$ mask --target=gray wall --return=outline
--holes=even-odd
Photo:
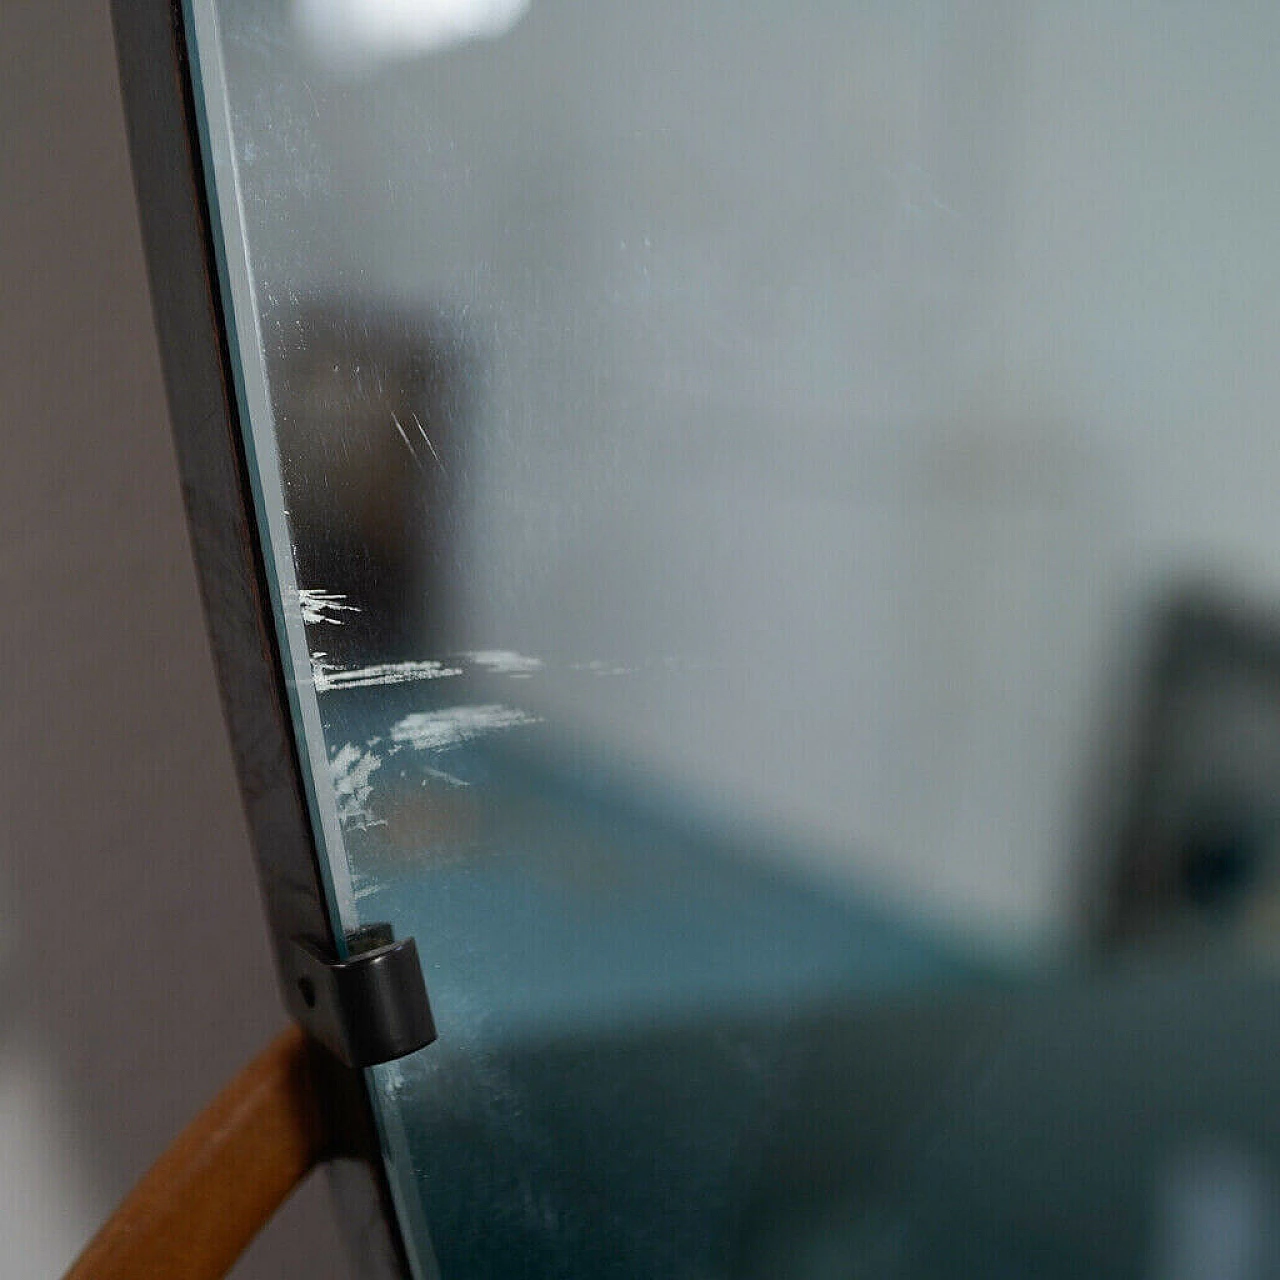
[[[0,666],[4,673],[0,736],[0,1274],[32,1277],[59,1274],[130,1185],[220,1084],[283,1024],[199,606],[171,447],[131,187],[107,5],[21,0],[4,5],[0,58],[0,405],[4,447],[0,481]],[[242,1278],[345,1275],[322,1182],[313,1181],[266,1232],[235,1273]]]

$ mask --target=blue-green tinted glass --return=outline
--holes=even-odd
[[[1280,116],[1280,7],[1248,4],[849,3],[809,0],[190,0],[187,15],[231,342],[301,752],[338,932],[381,921],[418,941],[441,1039],[369,1076],[402,1226],[421,1277],[1264,1277],[1280,1276],[1280,1021],[1273,962],[1280,895]]]

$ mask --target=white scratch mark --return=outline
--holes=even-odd
[[[323,652],[311,656],[313,682],[317,693],[346,688],[358,688],[405,683],[416,681],[454,677],[462,674],[461,669],[433,660],[377,664],[365,667],[344,669],[333,666],[326,662]]]
[[[371,776],[381,767],[382,759],[370,749],[364,750],[348,742],[331,757],[330,766],[339,821],[343,827],[353,827],[363,830],[376,825],[386,825],[385,821],[374,818],[369,803],[372,790]]]
[[[391,412],[391,419],[396,430],[400,436],[419,470],[423,470],[423,465],[414,448],[410,440],[400,423],[395,413]]]
[[[427,775],[456,788],[467,788],[471,786],[470,782],[460,778],[443,770],[427,766],[422,771]],[[424,778],[422,785],[426,786],[426,779]]]
[[[447,471],[439,455],[424,428],[415,411],[412,416],[418,430],[442,473],[447,476]]]
[[[514,651],[494,649],[470,652],[462,655],[476,665],[486,668],[494,673],[516,677],[527,677],[544,666],[541,659],[524,655]]]
[[[394,724],[391,731],[391,740],[395,743],[411,747],[417,750],[442,751],[461,745],[484,734],[537,723],[537,719],[519,710],[495,704],[472,706],[459,706],[431,712],[413,713]]]
[[[587,662],[579,662],[570,664],[570,669],[577,671],[586,671],[598,676],[624,676],[636,674],[637,668],[597,659]]]
[[[341,626],[343,621],[331,615],[338,612],[360,612],[360,607],[346,603],[347,596],[316,589],[301,589],[297,591],[298,599],[304,622],[313,624],[324,623]]]

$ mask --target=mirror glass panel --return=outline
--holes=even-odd
[[[338,930],[383,923],[418,941],[441,1038],[426,1051],[369,1073],[401,1220],[419,1276],[849,1277],[1012,1276],[1272,1277],[1280,1273],[1280,1123],[1273,1105],[1280,1019],[1273,977],[1280,898],[1280,184],[1280,8],[1242,4],[848,3],[826,0],[189,0],[187,22],[233,359],[301,752]]]

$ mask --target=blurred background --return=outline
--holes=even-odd
[[[665,999],[719,950],[738,989],[817,956],[816,901],[863,904],[1017,976],[1113,975],[1159,956],[1174,976],[1064,992],[1012,1023],[890,1026],[888,1066],[847,1042],[905,1128],[882,1139],[921,1237],[960,1239],[981,1207],[994,1250],[1010,1220],[1035,1222],[1030,1249],[1067,1238],[1127,1275],[1277,1275],[1280,1136],[1270,1114],[1280,810],[1280,364],[1280,171],[1269,161],[1280,119],[1271,61],[1280,21],[1263,8],[806,4],[768,23],[732,4],[221,2],[228,86],[274,417],[292,544],[274,549],[294,571],[345,845],[330,850],[361,910],[413,920],[462,1051],[503,1017],[613,1003],[629,981]],[[282,1022],[200,616],[158,371],[105,6],[11,4],[1,56],[3,525],[5,842],[0,890],[0,1232],[20,1274],[54,1274],[200,1103]],[[609,774],[610,795],[696,813],[695,838],[655,855],[657,821],[580,820],[586,805],[471,788],[517,763]],[[755,951],[687,890],[741,833],[763,833],[743,857],[754,903],[805,890],[803,926]],[[342,1274],[321,1190],[310,1185],[254,1248],[238,1275]],[[880,1118],[831,1090],[826,1164],[839,1188]],[[926,1041],[982,1069],[910,1100],[892,1054],[929,1075]],[[817,1097],[849,1077],[822,1027],[787,1089]],[[630,936],[601,905],[649,890],[691,955],[657,929]],[[908,1231],[893,1204],[849,1227],[864,1260]],[[841,916],[812,970],[867,977]],[[943,1119],[902,1155],[925,1099]],[[414,681],[434,662],[460,682],[442,693]],[[588,950],[621,939],[608,963],[584,964],[565,939]],[[1126,1206],[1113,1239],[1097,1202]],[[519,1098],[505,1078],[478,1110]],[[1122,1130],[1122,1158],[1092,1160]]]
[[[225,1080],[284,1024],[199,605],[160,373],[130,173],[107,4],[16,2],[4,5],[0,63],[0,425],[5,451],[0,473],[0,670],[4,670],[0,746],[0,1276],[49,1277],[59,1275],[130,1186]],[[233,1274],[239,1277],[346,1275],[322,1180],[311,1182],[257,1242]]]

